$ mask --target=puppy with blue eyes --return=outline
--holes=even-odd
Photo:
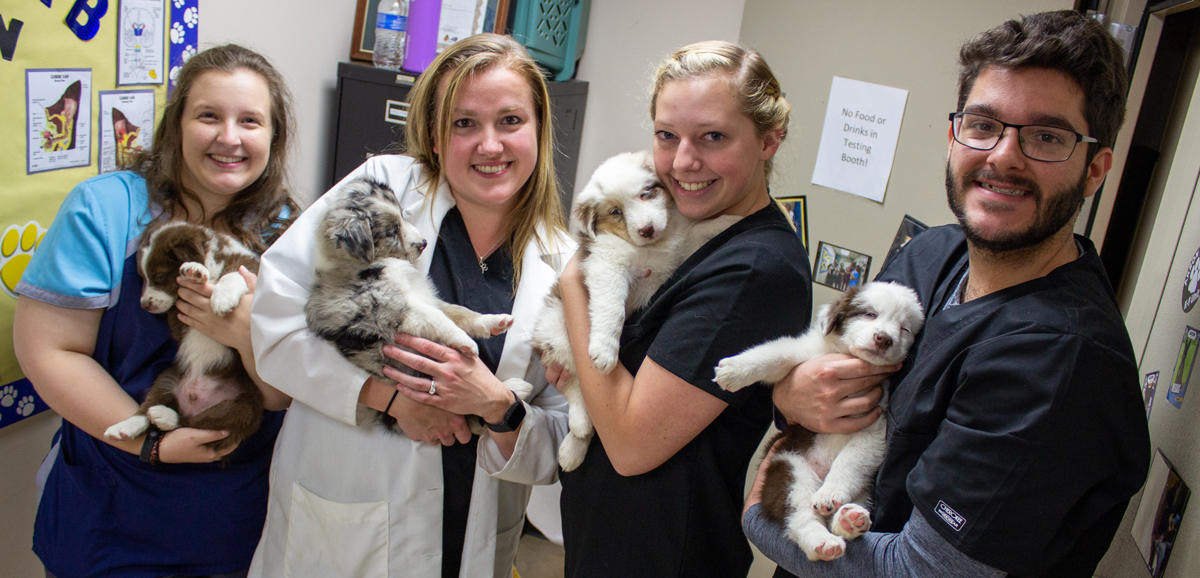
[[[766,475],[762,504],[764,516],[784,527],[789,538],[796,542],[811,560],[832,560],[844,555],[847,540],[855,539],[870,529],[869,500],[875,475],[882,462],[885,449],[886,421],[882,416],[866,429],[852,434],[818,434],[791,423],[770,442],[778,445]],[[720,361],[715,380],[725,390],[735,391],[758,382],[773,384],[783,380],[795,366],[826,353],[847,353],[875,365],[893,365],[904,360],[925,319],[917,294],[909,288],[895,283],[876,282],[848,290],[839,301],[822,307],[808,330],[802,336],[777,339]]]

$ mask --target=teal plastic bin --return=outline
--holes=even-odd
[[[517,0],[512,31],[512,36],[524,45],[534,59],[553,74],[555,82],[568,80],[574,75],[576,63],[584,51],[591,0]]]

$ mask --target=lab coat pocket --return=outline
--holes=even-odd
[[[327,500],[308,490],[298,483],[293,483],[284,569],[285,576],[292,578],[326,578],[332,576],[354,576],[364,578],[388,578],[388,502],[352,503],[340,503]]]

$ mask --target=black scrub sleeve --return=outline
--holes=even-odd
[[[907,490],[915,506],[945,539],[972,558],[1015,575],[1042,576],[1059,567],[1055,575],[1090,575],[1119,524],[1120,514],[1113,518],[1112,511],[1122,511],[1130,496],[1139,489],[1148,469],[1149,447],[1145,442],[1146,421],[1137,397],[1136,369],[1091,340],[1072,334],[1026,334],[988,340],[970,349],[962,363],[958,385],[937,435],[907,479]],[[1064,561],[1079,567],[1076,572],[1055,565]],[[1098,553],[1093,543],[1102,540]]]

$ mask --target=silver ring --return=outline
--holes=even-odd
[[[436,382],[431,378],[431,382],[429,391],[428,392],[429,395],[436,395],[437,390],[436,389]]]

